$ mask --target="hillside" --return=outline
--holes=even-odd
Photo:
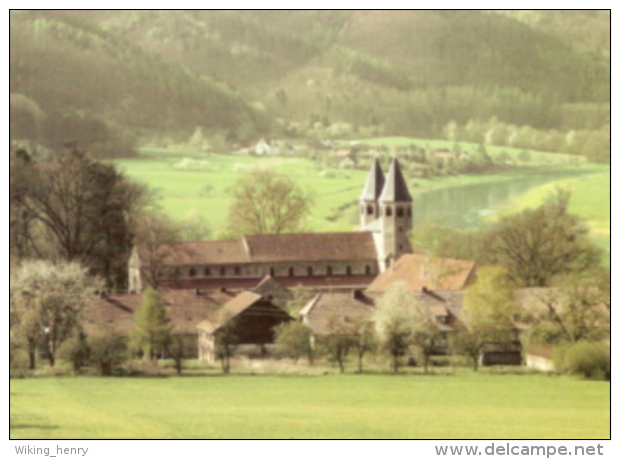
[[[227,132],[236,129],[245,129],[255,133],[260,130],[261,118],[234,89],[225,83],[168,62],[157,55],[106,32],[98,27],[61,12],[36,12],[14,11],[10,17],[10,90],[18,104],[12,104],[12,138],[37,138],[52,146],[74,139],[81,144],[100,141],[102,137],[134,137],[145,131],[191,132],[198,125]],[[41,115],[32,123],[33,106]]]
[[[197,126],[233,141],[247,142],[260,136],[335,137],[385,135],[405,135],[450,139],[450,126],[465,130],[470,123],[492,123],[508,133],[501,142],[507,145],[512,133],[526,126],[538,136],[557,138],[508,145],[520,148],[549,149],[577,154],[583,147],[593,151],[591,157],[605,161],[610,117],[610,64],[608,46],[610,17],[603,12],[573,11],[542,12],[486,11],[293,11],[110,11],[12,12],[11,17],[11,91],[24,96],[49,116],[79,116],[104,122],[106,126],[142,138],[176,137],[186,139]],[[25,122],[13,124],[29,134],[27,115]],[[454,140],[482,142],[485,138],[461,138]],[[564,140],[572,131],[579,141]]]

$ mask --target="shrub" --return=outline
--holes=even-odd
[[[569,344],[556,350],[553,359],[556,370],[562,373],[580,375],[588,379],[610,379],[610,350],[609,345],[599,342],[590,342],[580,341],[580,342]]]
[[[90,338],[91,357],[93,362],[99,365],[102,375],[111,375],[113,369],[125,361],[127,357],[127,338],[119,334],[111,328],[102,328]]]
[[[283,346],[286,350],[288,355],[297,361],[303,356],[307,357],[310,364],[312,364],[314,359],[313,347],[311,342],[312,334],[311,330],[307,325],[294,321],[282,324],[276,327],[276,344]]]
[[[79,374],[82,368],[87,365],[90,354],[90,349],[87,343],[85,334],[80,332],[74,335],[62,345],[59,351],[61,357],[71,363],[75,373]]]

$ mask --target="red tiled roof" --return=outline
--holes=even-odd
[[[350,232],[348,233],[312,233],[244,236],[249,248],[250,260],[254,262],[323,261],[354,261],[377,260],[377,255],[375,245],[371,234],[364,232]]]
[[[362,294],[358,296],[352,291],[344,292],[327,292],[321,293],[314,298],[300,313],[304,318],[304,322],[312,329],[313,333],[320,335],[327,335],[332,333],[336,330],[349,330],[355,333],[355,329],[360,326],[363,321],[369,319],[374,309],[374,302],[376,295],[368,295]]]
[[[165,263],[171,265],[239,264],[269,262],[330,261],[374,261],[377,257],[376,249],[371,234],[366,232],[351,232],[349,233],[308,233],[246,236],[240,240],[228,241],[204,241],[179,243],[172,249],[167,249],[171,254],[166,258]],[[148,258],[148,254],[144,247],[139,247],[138,254],[144,264]]]
[[[195,290],[161,290],[160,293],[165,303],[167,314],[174,331],[182,333],[196,333],[196,325],[233,298],[235,294],[230,292],[210,291],[200,291],[198,295]],[[107,324],[111,325],[121,333],[129,334],[133,328],[134,314],[142,304],[142,294],[124,294],[122,295],[109,295],[105,298],[95,297],[87,304],[83,312],[85,326],[87,333],[100,326]]]
[[[275,277],[274,280],[283,286],[287,288],[295,287],[299,285],[310,288],[319,289],[341,288],[345,287],[356,288],[365,288],[372,283],[375,277],[371,275],[341,275],[339,276],[333,276]],[[162,280],[160,284],[170,288],[181,289],[193,289],[197,288],[210,289],[217,289],[224,288],[235,291],[242,290],[253,290],[261,280],[257,278],[230,278],[212,278],[169,280]]]
[[[234,264],[246,263],[250,261],[249,257],[244,245],[243,240],[234,240],[230,241],[208,241],[188,242],[180,243],[166,261],[167,264],[181,265],[206,264],[221,264],[236,263]]]
[[[369,292],[384,292],[397,282],[403,282],[414,292],[426,287],[438,290],[461,290],[472,283],[475,279],[475,262],[450,259],[427,258],[427,256],[418,254],[407,254],[400,257],[394,264],[393,268],[389,267],[370,284],[367,290]]]

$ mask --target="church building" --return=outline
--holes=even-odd
[[[412,206],[413,202],[397,159],[392,159],[386,177],[376,157],[372,164],[360,200],[361,231],[334,233],[306,233],[263,235],[247,235],[238,240],[187,242],[176,245],[163,260],[159,280],[160,284],[170,288],[250,288],[267,276],[275,278],[286,287],[300,285],[315,288],[347,287],[364,288],[403,255],[412,252],[409,235],[413,225]],[[144,247],[135,247],[129,262],[130,291],[141,292],[147,287],[146,273],[149,254]]]

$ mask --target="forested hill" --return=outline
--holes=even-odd
[[[321,126],[334,136],[387,134],[449,138],[449,126],[465,129],[469,123],[490,123],[505,130],[526,126],[536,132],[589,136],[591,132],[603,146],[599,131],[608,130],[610,89],[609,12],[573,11],[551,12],[506,11],[496,12],[464,11],[112,11],[22,12],[11,13],[11,91],[38,105],[45,114],[95,119],[118,131],[147,137],[157,131],[172,136],[190,135],[198,125],[208,132],[218,132],[233,140],[248,141],[262,135],[322,136]],[[548,139],[551,149],[565,148]]]

